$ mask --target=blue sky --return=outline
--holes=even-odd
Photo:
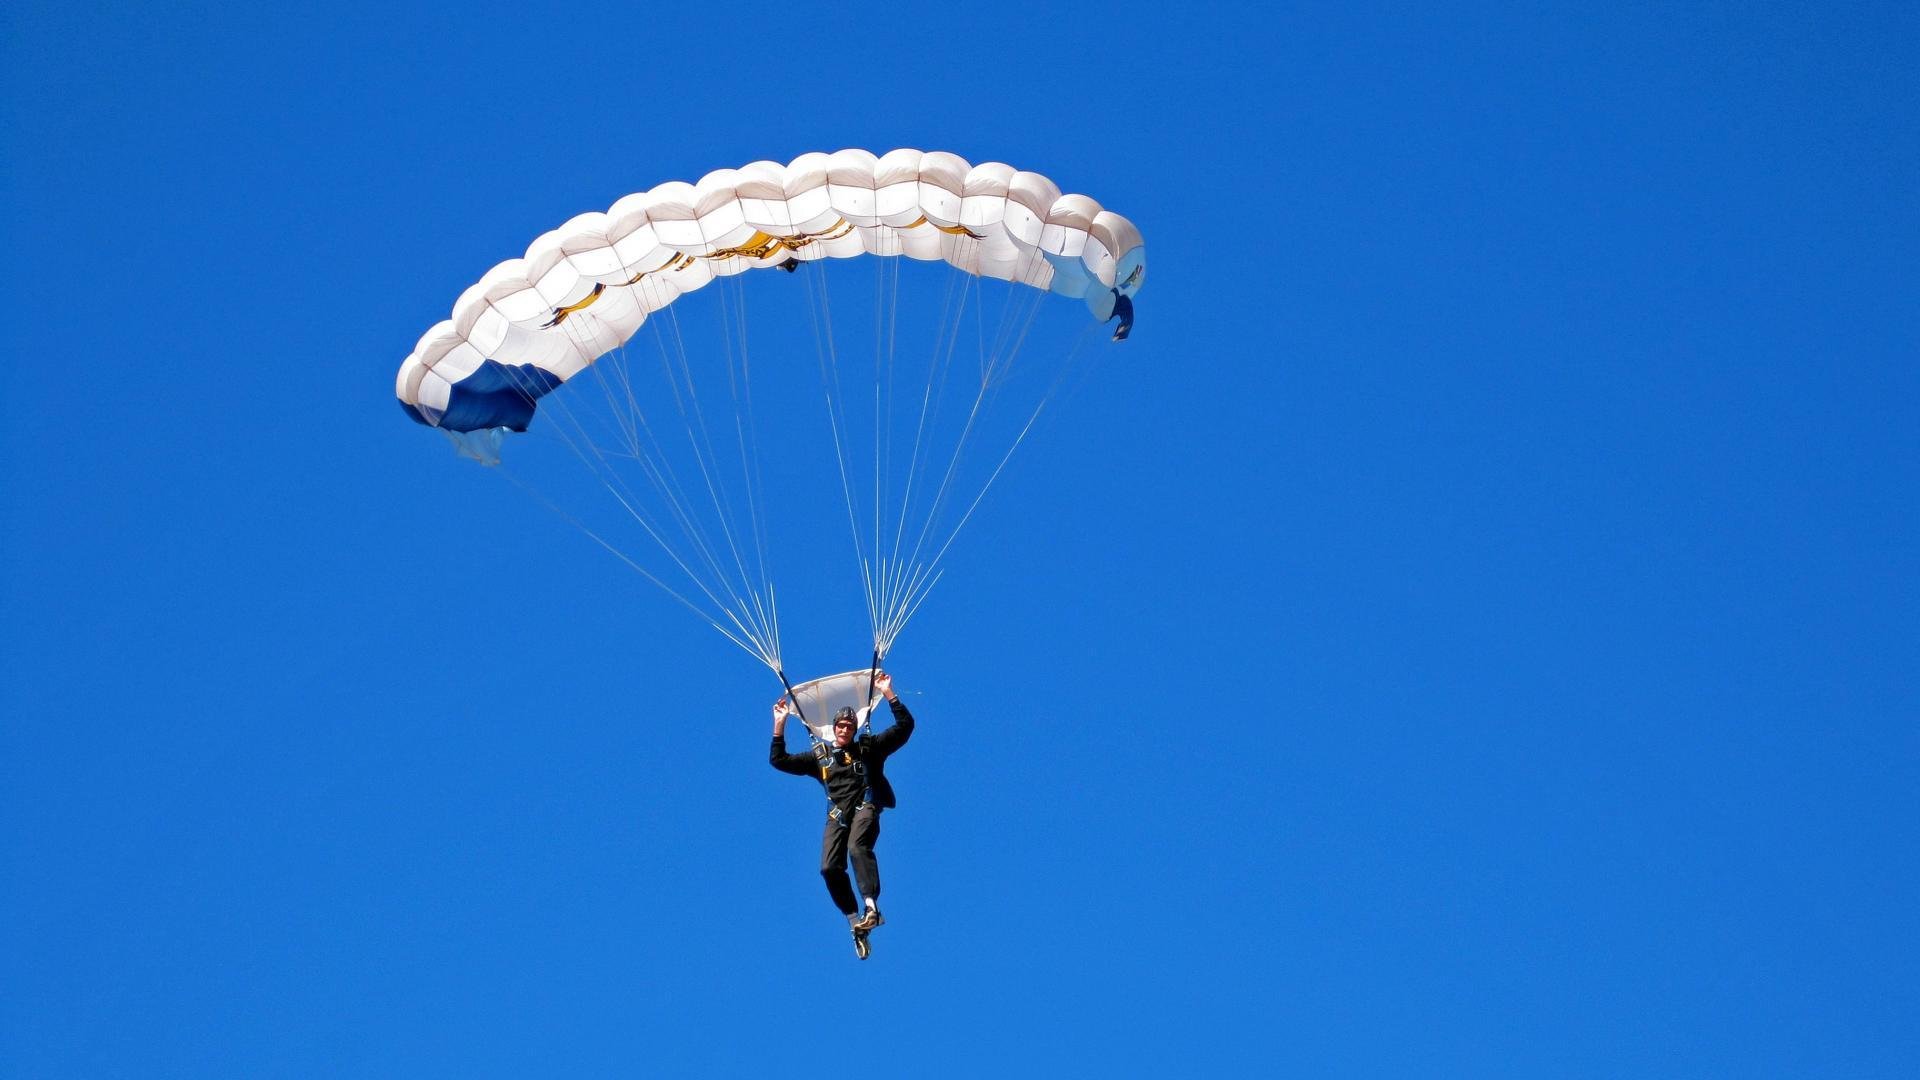
[[[853,14],[738,3],[721,15],[520,4],[287,12],[260,5],[152,7],[23,2],[0,14],[9,347],[0,402],[0,812],[0,1056],[18,1076],[464,1076],[836,1073],[862,1058],[881,1074],[1910,1075],[1916,1070],[1916,519],[1916,18],[1906,6],[1478,7],[899,7]],[[468,282],[566,218],[667,179],[842,146],[935,148],[1038,170],[1133,217],[1153,253],[1137,332],[1049,414],[954,551],[947,579],[890,660],[923,726],[890,771],[901,794],[881,846],[890,921],[857,964],[815,875],[819,795],[762,761],[772,676],[559,521],[404,418],[390,397],[395,366]],[[788,660],[813,674],[857,664],[861,636],[790,614]]]

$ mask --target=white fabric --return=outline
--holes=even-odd
[[[650,313],[719,276],[779,265],[789,259],[848,258],[870,253],[945,262],[969,272],[1084,298],[1095,312],[1111,309],[1111,290],[1133,295],[1144,280],[1144,244],[1134,224],[1084,195],[1064,194],[1046,177],[995,162],[974,166],[952,154],[900,149],[882,155],[853,149],[802,155],[786,166],[767,160],[711,173],[694,185],[674,180],[620,199],[606,213],[584,213],[536,239],[523,257],[498,264],[461,295],[449,320],[437,324],[420,339],[397,373],[396,394],[407,405],[442,408],[450,385],[470,375],[483,360],[539,367],[564,381],[627,340]],[[971,235],[941,231],[964,227]]]
[[[818,738],[831,743],[833,737],[832,726],[833,717],[842,707],[853,707],[862,723],[866,722],[870,712],[882,700],[870,689],[870,673],[866,668],[856,671],[821,678],[797,685],[793,689],[808,728]]]

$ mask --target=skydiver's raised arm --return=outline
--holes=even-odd
[[[873,737],[873,748],[882,754],[890,754],[905,744],[911,736],[915,723],[914,718],[903,702],[899,700],[894,690],[892,676],[882,671],[874,679],[874,688],[880,690],[888,702],[896,721],[884,731],[876,733]]]
[[[786,749],[784,728],[787,717],[791,711],[791,704],[783,697],[773,705],[773,725],[769,759],[772,766],[780,771],[796,775],[812,776],[819,770],[816,761],[811,754],[789,754]]]

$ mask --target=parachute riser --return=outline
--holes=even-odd
[[[871,655],[867,678],[862,684],[858,670],[823,679],[810,681],[796,689],[780,667],[774,669],[784,688],[793,713],[807,730],[811,742],[815,747],[831,741],[811,724],[805,716],[801,690],[818,695],[816,703],[824,709],[823,718],[839,704],[862,713],[860,736],[872,735],[871,715],[875,705],[881,698],[874,686],[883,652],[876,649]],[[837,682],[843,689],[822,691],[822,686]]]
[[[862,725],[862,733],[871,735],[872,727],[871,718],[874,705],[874,682],[881,657],[877,642],[872,657],[867,687],[867,694],[869,702]]]
[[[788,701],[792,703],[794,713],[798,716],[812,743],[817,744],[822,741],[814,732],[811,725],[807,723],[798,695],[794,690],[783,669],[776,668],[776,673],[786,691]]]

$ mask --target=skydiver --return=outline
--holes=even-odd
[[[774,704],[770,764],[781,772],[814,777],[825,789],[830,804],[822,842],[821,873],[833,903],[848,920],[858,958],[865,959],[869,955],[868,933],[885,921],[876,903],[880,892],[879,869],[873,850],[879,836],[881,810],[895,806],[894,793],[883,772],[886,759],[906,743],[914,730],[914,717],[894,693],[891,676],[879,671],[872,686],[888,700],[895,722],[879,734],[858,735],[857,714],[848,706],[834,716],[832,744],[821,743],[808,753],[788,754],[783,730],[792,706],[784,696]],[[862,904],[857,901],[845,866],[850,854]]]

